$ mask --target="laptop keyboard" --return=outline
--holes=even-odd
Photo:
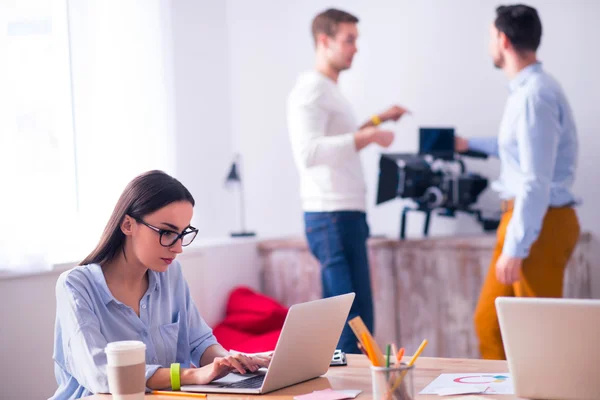
[[[248,389],[254,389],[261,388],[266,375],[259,375],[243,380],[225,385],[221,386],[223,388],[232,388],[241,389],[239,388]]]

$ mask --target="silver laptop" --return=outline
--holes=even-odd
[[[247,374],[231,373],[225,377],[206,385],[185,385],[181,387],[181,391],[209,393],[238,393],[259,394],[266,393],[318,377],[327,372],[342,331],[347,319],[355,294],[351,293],[344,295],[293,305],[289,310],[272,358],[269,368],[253,374]]]
[[[600,375],[598,371],[600,363],[600,300],[557,299],[535,298],[511,298],[501,297],[496,299],[496,304],[504,346],[516,394],[521,397],[549,400],[600,400]]]

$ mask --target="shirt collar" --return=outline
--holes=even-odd
[[[541,71],[542,67],[541,62],[538,61],[526,67],[519,72],[509,83],[509,89],[512,93],[521,86],[526,83],[529,78],[534,74]]]
[[[150,294],[156,290],[158,290],[158,272],[148,269],[149,284],[148,289],[146,293]]]
[[[111,301],[116,300],[110,291],[108,287],[102,270],[100,264],[92,264],[88,266],[93,278],[93,279],[96,284],[101,296],[104,303],[107,304]]]
[[[101,266],[98,264],[90,264],[89,267],[91,273],[94,281],[98,287],[102,300],[105,305],[112,301],[120,303],[112,294],[109,289],[106,282]],[[148,289],[145,294],[150,294],[158,289],[158,281],[157,272],[148,269],[147,271],[149,279],[149,284]]]

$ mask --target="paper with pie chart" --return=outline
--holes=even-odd
[[[501,394],[510,395],[514,394],[512,379],[510,373],[461,373],[459,374],[442,374],[421,391],[420,394],[438,394],[438,391],[447,392],[454,388],[459,395],[466,388],[470,393],[493,394]],[[474,388],[472,392],[467,388]]]

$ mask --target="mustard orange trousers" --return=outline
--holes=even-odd
[[[481,358],[502,360],[506,358],[494,302],[497,297],[504,296],[533,297],[547,297],[558,298],[562,297],[564,272],[569,259],[577,243],[580,232],[580,225],[575,211],[572,207],[549,208],[544,218],[539,236],[532,246],[528,257],[523,260],[521,276],[520,280],[511,285],[505,285],[499,282],[496,277],[496,263],[502,252],[507,227],[512,217],[512,208],[509,204],[503,214],[497,232],[497,239],[493,255],[486,278],[481,291],[474,317],[475,329],[479,342]]]

